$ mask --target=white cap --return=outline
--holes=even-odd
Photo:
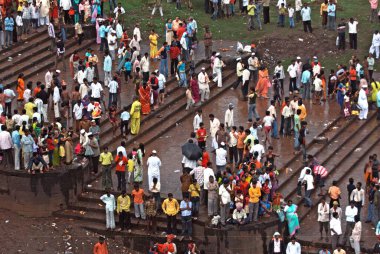
[[[240,57],[236,59],[236,61],[240,61],[241,59],[241,57]]]
[[[275,237],[276,236],[280,236],[280,233],[279,232],[275,232],[273,236]]]
[[[254,56],[255,54],[255,52],[252,52],[251,55]]]
[[[299,56],[298,55],[296,59],[299,60],[302,58]]]
[[[81,129],[80,133],[83,134],[85,133],[85,130],[83,129]]]
[[[318,59],[317,56],[314,56],[313,59]]]
[[[205,70],[205,67],[202,67],[201,70]]]
[[[364,88],[368,88],[368,85],[366,84],[362,84],[362,86],[360,87]]]
[[[61,71],[60,70],[56,70],[56,73],[61,73]]]
[[[92,132],[88,132],[87,134],[88,136],[92,136],[94,134]]]
[[[155,150],[153,150],[152,153],[155,154],[158,152]]]
[[[158,73],[160,71],[157,69],[153,72]]]
[[[225,142],[221,142],[221,146],[225,146]]]
[[[215,56],[220,56],[220,55],[219,51],[218,54],[217,52]]]

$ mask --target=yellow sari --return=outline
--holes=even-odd
[[[158,41],[158,35],[156,34],[152,34],[149,36],[150,44],[150,58],[153,59],[157,56],[157,51],[158,51],[157,47]]]

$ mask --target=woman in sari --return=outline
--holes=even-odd
[[[190,84],[191,91],[192,93],[192,97],[194,101],[194,104],[197,104],[200,100],[200,95],[198,82],[195,73],[193,73],[191,77]]]
[[[61,161],[60,160],[59,152],[60,142],[60,138],[57,131],[56,133],[55,131],[53,142],[54,142],[53,159],[52,161],[53,167],[56,167],[60,166]]]
[[[143,164],[143,157],[145,157],[145,147],[143,143],[141,143],[140,142],[139,147],[137,150],[137,156],[139,159],[141,163],[142,166]]]
[[[167,21],[166,26],[165,24],[166,38],[166,42],[169,44],[167,45],[171,45],[171,44],[173,40],[173,35],[172,24],[172,20],[170,17]]]
[[[294,236],[300,228],[299,223],[297,212],[297,205],[293,204],[292,200],[288,200],[288,202],[284,209],[285,215],[286,213],[286,218],[288,226],[289,234],[290,237]]]
[[[344,105],[344,100],[345,90],[346,92],[345,87],[342,82],[340,82],[336,90],[337,90],[337,101],[341,109],[342,114],[343,113]]]
[[[21,72],[18,76],[17,84],[18,83],[16,90],[18,94],[17,100],[18,104],[23,104],[24,100],[23,96],[24,94],[25,89],[24,74],[22,73]]]
[[[261,67],[258,73],[259,79],[256,87],[256,91],[258,95],[258,97],[261,97],[268,98],[267,93],[268,95],[268,79],[269,75],[268,70],[266,67]]]
[[[141,110],[143,115],[145,115],[149,114],[151,110],[150,107],[151,87],[144,83],[143,84],[139,89],[139,97],[141,105]]]
[[[369,189],[370,184],[372,181],[373,176],[372,173],[373,159],[373,155],[369,156],[369,161],[365,164],[364,171],[364,179],[366,183],[366,191],[370,190]]]
[[[158,49],[157,50],[158,39],[159,37],[155,32],[153,28],[151,31],[151,34],[149,35],[150,47],[150,57],[151,59],[155,59],[156,58]]]
[[[134,156],[133,158],[134,164],[134,171],[133,175],[134,177],[134,182],[137,183],[142,183],[143,179],[143,169],[141,161],[138,156]]]
[[[72,133],[73,132],[69,131],[65,139],[65,147],[64,145],[65,151],[65,163],[68,165],[72,163],[73,159],[73,146],[72,137]]]

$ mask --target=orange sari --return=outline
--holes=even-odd
[[[18,101],[22,101],[24,100],[23,96],[25,89],[25,87],[24,80],[21,78],[18,79],[18,84],[16,90],[18,94],[18,98],[17,99]]]
[[[256,91],[258,95],[258,96],[267,97],[268,91],[268,69],[263,69],[265,70],[259,70],[258,74],[259,78],[258,82],[256,86]]]
[[[144,86],[141,86],[139,89],[139,95],[140,99],[141,107],[142,114],[146,115],[150,113],[151,109],[150,108],[150,98],[151,90],[150,86],[145,86],[145,89]]]

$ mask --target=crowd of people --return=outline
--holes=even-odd
[[[283,193],[278,192],[280,172],[274,139],[289,137],[294,138],[294,154],[302,153],[304,166],[298,181],[297,194],[306,207],[314,207],[311,196],[314,189],[320,188],[320,196],[328,195],[329,199],[318,204],[318,220],[321,238],[331,239],[333,253],[342,253],[348,242],[359,254],[362,226],[360,213],[368,198],[369,204],[366,222],[376,225],[380,236],[380,198],[378,182],[379,163],[376,154],[371,156],[366,166],[365,190],[359,181],[355,186],[352,178],[347,188],[348,204],[343,211],[340,202],[341,191],[335,181],[325,194],[323,188],[328,172],[313,156],[307,154],[306,143],[308,116],[305,101],[321,105],[336,98],[343,117],[357,116],[361,120],[366,120],[370,108],[377,108],[377,119],[380,119],[380,83],[373,78],[375,59],[379,59],[380,33],[374,32],[370,54],[360,60],[354,55],[348,63],[339,64],[336,69],[326,74],[317,56],[306,59],[296,56],[286,70],[279,60],[272,72],[260,54],[260,49],[253,48],[247,61],[241,57],[236,59],[236,82],[233,88],[241,88],[241,99],[248,102],[248,124],[236,123],[234,117],[235,104],[229,103],[223,122],[210,113],[208,117],[210,129],[206,130],[202,109],[197,109],[188,143],[194,145],[200,151],[197,159],[182,156],[183,173],[180,177],[181,198],[170,193],[161,201],[161,160],[154,149],[146,161],[144,143],[129,149],[123,140],[114,154],[101,144],[101,121],[110,121],[114,138],[139,134],[142,115],[148,115],[165,103],[165,85],[169,77],[177,77],[179,87],[183,87],[188,109],[202,105],[210,96],[210,85],[213,81],[218,88],[223,86],[222,74],[225,64],[220,53],[212,50],[212,34],[206,25],[204,35],[205,56],[210,66],[204,66],[199,73],[195,72],[194,55],[198,46],[198,25],[194,17],[166,19],[163,35],[152,29],[144,42],[140,24],[136,23],[130,37],[125,25],[126,11],[120,3],[110,0],[110,15],[103,14],[103,1],[53,1],[41,0],[34,2],[18,2],[16,11],[5,10],[2,14],[0,36],[5,31],[5,41],[0,37],[0,47],[12,47],[14,42],[21,41],[34,29],[46,26],[56,60],[55,68],[47,71],[43,80],[34,83],[19,72],[16,89],[9,84],[0,84],[0,143],[2,165],[19,170],[23,169],[32,174],[47,172],[72,163],[76,157],[88,161],[94,175],[102,168],[102,186],[106,192],[100,199],[105,204],[107,229],[116,230],[114,211],[119,215],[119,230],[131,230],[131,205],[137,220],[147,220],[147,231],[157,233],[157,216],[163,214],[167,220],[167,243],[153,246],[150,253],[177,252],[173,240],[177,233],[177,218],[182,222],[182,235],[192,241],[192,224],[199,216],[203,207],[207,208],[208,223],[212,226],[243,225],[257,223],[269,217],[275,218],[286,230],[274,234],[269,246],[269,253],[301,253],[301,247],[296,238],[300,228],[296,204],[291,200],[283,200]],[[323,28],[338,31],[337,49],[345,49],[345,34],[347,25],[351,49],[357,49],[357,20],[342,21],[336,26],[336,3],[332,0],[321,3],[320,13]],[[287,15],[292,29],[299,20],[303,22],[305,32],[312,32],[310,7],[299,0],[295,0],[295,9],[290,3],[280,0],[276,6],[278,10],[278,25],[284,28]],[[69,72],[66,73],[65,44],[67,40],[66,25],[74,25],[76,41],[81,45],[84,35],[83,25],[93,23],[96,28],[98,49],[87,49],[85,53],[74,51],[69,57]],[[269,1],[238,1],[241,13],[248,16],[248,29],[255,29],[255,21],[260,31],[269,21]],[[212,14],[213,19],[234,16],[235,1],[205,1],[205,11]],[[133,101],[130,109],[123,104],[120,96],[123,84],[133,83]],[[101,238],[93,253],[106,253],[106,242]],[[266,100],[269,106],[258,114],[257,100]],[[162,1],[156,0],[151,15],[158,10],[163,18]],[[114,187],[111,173],[115,165],[118,185]],[[188,253],[198,253],[194,243],[189,248]],[[371,10],[377,10],[377,2],[371,0]],[[286,246],[280,235],[291,239]],[[149,52],[143,52],[143,44],[149,44]],[[144,190],[142,181],[148,179],[148,188]],[[121,194],[116,198],[110,190],[117,190]],[[346,229],[343,235],[342,226],[345,217]],[[176,7],[181,8],[181,1],[177,0]],[[188,8],[192,10],[192,2],[188,0]],[[147,177],[142,173],[147,167]],[[261,25],[261,10],[264,17]],[[287,80],[290,88],[284,87]]]

